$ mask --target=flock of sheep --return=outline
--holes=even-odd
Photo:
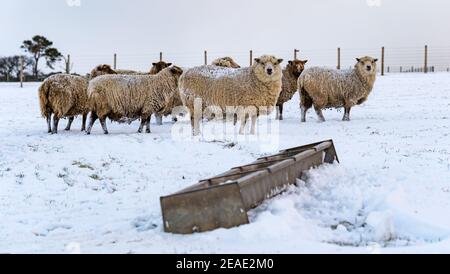
[[[257,119],[260,115],[267,115],[277,108],[277,119],[283,120],[283,104],[291,100],[294,94],[299,90],[301,101],[301,120],[305,123],[307,110],[314,106],[320,121],[325,121],[321,110],[328,108],[345,108],[344,121],[349,121],[351,108],[366,101],[373,88],[376,77],[376,59],[369,57],[358,58],[354,70],[342,71],[317,67],[304,70],[307,61],[291,60],[283,70],[280,64],[284,61],[268,54],[256,59],[252,67],[242,68],[229,57],[217,59],[211,65],[185,69],[163,62],[154,63],[149,73],[120,70],[114,70],[108,65],[99,65],[86,77],[67,74],[57,74],[46,79],[39,88],[39,96],[41,115],[46,118],[49,133],[57,134],[60,119],[69,118],[66,130],[70,129],[75,116],[83,116],[82,130],[90,134],[93,126],[98,118],[105,134],[108,134],[106,119],[118,122],[129,122],[140,120],[139,134],[145,129],[149,134],[151,116],[156,115],[158,125],[162,123],[162,117],[172,114],[174,109],[181,107],[190,113],[193,135],[199,135],[199,122],[209,110],[215,118],[234,118],[235,124],[241,120],[240,134],[244,134],[247,121],[251,119],[251,133],[255,135]],[[89,112],[91,114],[88,127],[86,123]]]

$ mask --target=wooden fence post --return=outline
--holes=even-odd
[[[205,50],[204,53],[204,64],[205,66],[208,65],[208,61],[207,50]]]
[[[24,74],[24,57],[22,56],[20,56],[20,77],[19,75],[20,79],[20,87],[23,88]]]
[[[381,68],[381,75],[384,76],[385,74],[385,48],[383,45],[382,49]]]
[[[160,52],[160,62],[164,61],[163,60],[163,52]]]
[[[70,74],[70,68],[71,58],[70,53],[67,57],[66,64],[66,73],[69,74]]]
[[[117,68],[117,55],[115,52],[114,57],[114,61],[113,66],[115,71]]]
[[[341,48],[339,47],[337,51],[337,69],[340,70],[341,68]]]
[[[298,49],[294,49],[294,60],[298,60],[297,59],[298,56],[296,55],[300,52],[299,51]]]
[[[250,62],[250,67],[253,66],[253,50],[250,50],[250,61],[249,64]]]
[[[424,69],[424,73],[428,73],[428,47],[426,44],[425,48]]]

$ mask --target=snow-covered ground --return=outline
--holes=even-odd
[[[280,123],[279,146],[271,145],[273,151],[328,139],[334,140],[342,164],[321,167],[308,173],[303,182],[251,212],[252,224],[237,228],[187,236],[165,234],[163,230],[159,197],[173,193],[202,179],[225,171],[232,167],[250,162],[267,151],[252,141],[239,141],[235,144],[222,140],[196,141],[180,141],[172,138],[170,118],[162,126],[152,125],[153,134],[136,134],[138,124],[127,125],[109,124],[110,135],[103,136],[98,123],[90,137],[79,132],[80,120],[75,121],[73,131],[52,136],[46,133],[45,121],[40,117],[37,96],[37,84],[27,84],[23,90],[15,84],[0,84],[0,253],[68,253],[72,252],[95,253],[292,253],[450,253],[450,73],[432,74],[394,74],[378,79],[375,90],[365,105],[353,109],[351,122],[341,122],[342,112],[331,110],[324,112],[328,122],[319,124],[312,110],[306,124],[301,124],[297,96],[286,107],[285,120]]]

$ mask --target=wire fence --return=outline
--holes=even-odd
[[[384,48],[384,56],[382,56],[382,48],[362,48],[358,49],[346,48],[312,49],[301,49],[266,51],[255,50],[241,51],[209,51],[187,52],[152,52],[140,54],[118,53],[87,55],[74,55],[71,60],[74,62],[73,71],[86,73],[95,66],[101,63],[109,64],[118,69],[130,69],[142,71],[146,71],[150,69],[152,63],[161,59],[168,62],[171,62],[181,67],[191,67],[209,64],[215,59],[220,57],[229,56],[242,66],[247,66],[251,64],[251,55],[253,58],[265,54],[271,54],[286,60],[292,60],[296,57],[299,59],[309,59],[308,66],[322,66],[335,68],[346,69],[353,67],[355,63],[355,58],[365,56],[371,56],[380,59],[378,69],[381,73],[384,67],[384,73],[429,72],[450,71],[450,46],[444,47],[434,47],[425,46],[421,47],[410,47]]]
[[[402,73],[421,72],[428,73],[445,71],[450,73],[450,46],[423,46],[421,47],[384,47],[384,53],[382,48],[327,48],[279,50],[265,51],[260,50],[234,51],[212,51],[160,52],[126,53],[71,54],[64,59],[70,62],[57,67],[61,71],[83,75],[99,64],[109,64],[114,68],[148,72],[154,62],[161,60],[172,63],[178,66],[185,68],[209,64],[216,58],[230,56],[243,67],[251,65],[252,59],[265,54],[272,54],[287,61],[296,58],[309,61],[307,66],[322,66],[341,69],[348,69],[354,67],[356,57],[371,56],[379,59],[378,71],[384,75],[390,73]],[[25,80],[30,80],[28,75],[24,72]]]

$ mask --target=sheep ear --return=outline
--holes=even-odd
[[[260,58],[256,58],[253,60],[257,63],[260,63],[261,59]]]
[[[356,58],[357,62],[360,62],[362,60],[360,58]]]
[[[378,62],[379,59],[374,59],[374,62]]]
[[[157,66],[157,63],[152,63],[153,66]]]
[[[167,66],[172,66],[172,63],[167,63]]]
[[[278,63],[276,64],[281,64],[284,60],[285,59],[278,59],[277,61]]]
[[[292,61],[288,61],[289,66],[290,65],[293,65],[293,62]]]
[[[304,59],[303,64],[305,64],[309,61],[307,60],[305,60]]]

